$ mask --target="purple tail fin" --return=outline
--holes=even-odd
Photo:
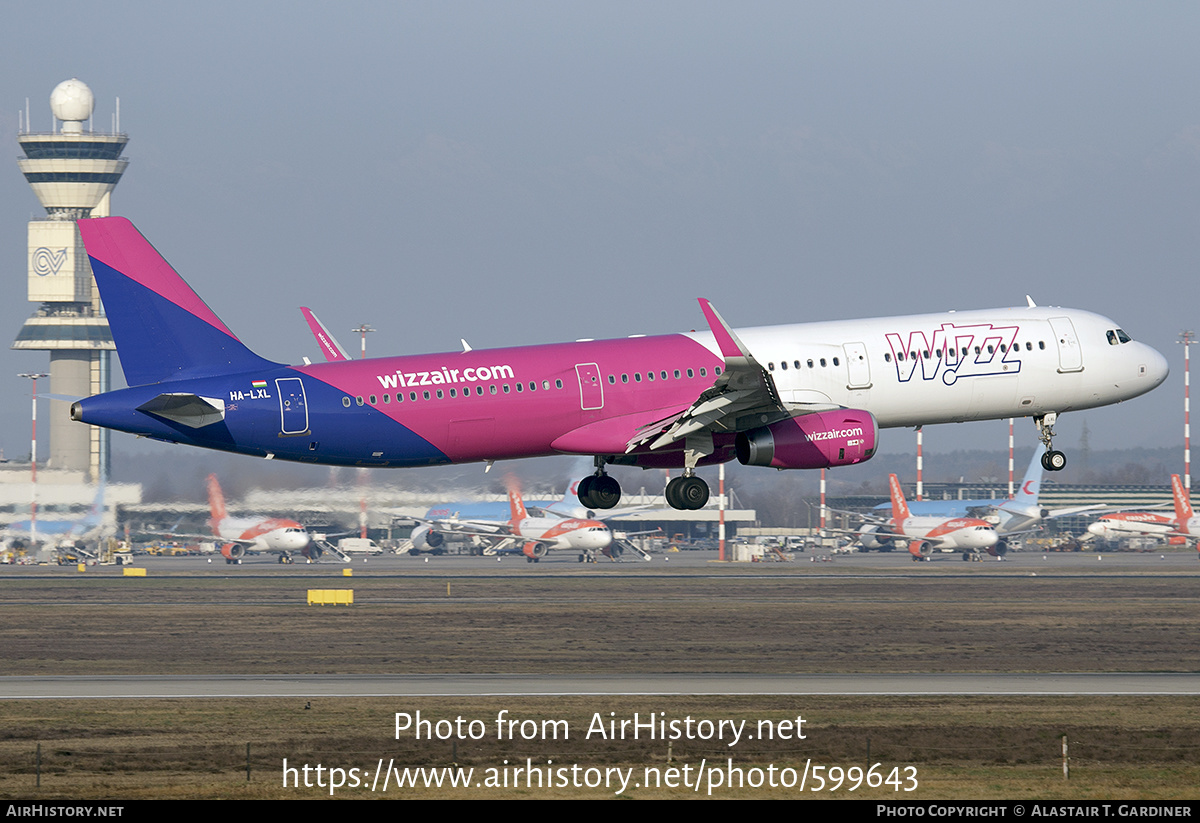
[[[77,221],[102,297],[126,380],[131,387],[176,379],[243,372],[276,365],[253,353],[233,334],[126,218],[112,217]]]

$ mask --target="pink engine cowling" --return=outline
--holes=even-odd
[[[742,464],[787,469],[810,469],[855,464],[869,459],[877,451],[878,425],[872,414],[864,410],[839,409],[804,415],[738,434],[735,442],[737,458]]]

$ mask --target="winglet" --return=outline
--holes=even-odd
[[[750,354],[737,336],[707,298],[698,298],[701,309],[715,338],[722,356],[727,359],[735,357],[750,358]]]
[[[350,358],[331,333],[308,307],[300,307],[301,311],[326,360],[331,362],[349,360]]]

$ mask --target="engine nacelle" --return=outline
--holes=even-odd
[[[930,557],[933,551],[933,544],[927,541],[919,540],[913,540],[909,546],[909,552],[916,558],[924,559]]]
[[[242,544],[238,543],[230,543],[223,546],[220,553],[228,560],[238,560],[245,556],[246,550]]]
[[[855,464],[869,459],[876,451],[878,436],[877,422],[871,413],[865,410],[840,409],[826,412],[816,412],[737,434],[735,445],[737,459],[744,465],[764,466],[782,469],[813,469]]]
[[[548,547],[545,543],[539,542],[526,542],[521,552],[527,557],[534,560],[538,560],[545,556],[548,551]]]
[[[445,542],[445,536],[429,524],[424,524],[413,530],[410,537],[414,549],[420,551],[433,550],[442,547]]]
[[[986,550],[991,556],[1001,558],[1006,556],[1009,550],[1007,543],[1003,538],[992,546],[987,548]]]
[[[880,534],[881,527],[877,525],[867,525],[860,530],[859,537],[859,541],[862,547],[867,550],[891,551],[892,547],[892,543],[887,539],[891,535]]]

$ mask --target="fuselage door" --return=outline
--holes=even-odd
[[[1067,317],[1056,317],[1048,319],[1055,336],[1059,359],[1059,372],[1077,372],[1083,370],[1082,351],[1071,320]]]
[[[306,433],[308,429],[308,418],[306,400],[302,380],[298,378],[280,378],[275,380],[281,411],[281,435],[296,435]]]
[[[860,342],[845,343],[844,347],[848,371],[848,389],[863,389],[871,387],[870,370],[865,344]]]
[[[583,363],[575,366],[580,387],[581,399],[581,409],[586,410],[595,410],[602,409],[604,405],[603,386],[600,371],[596,363]]]

